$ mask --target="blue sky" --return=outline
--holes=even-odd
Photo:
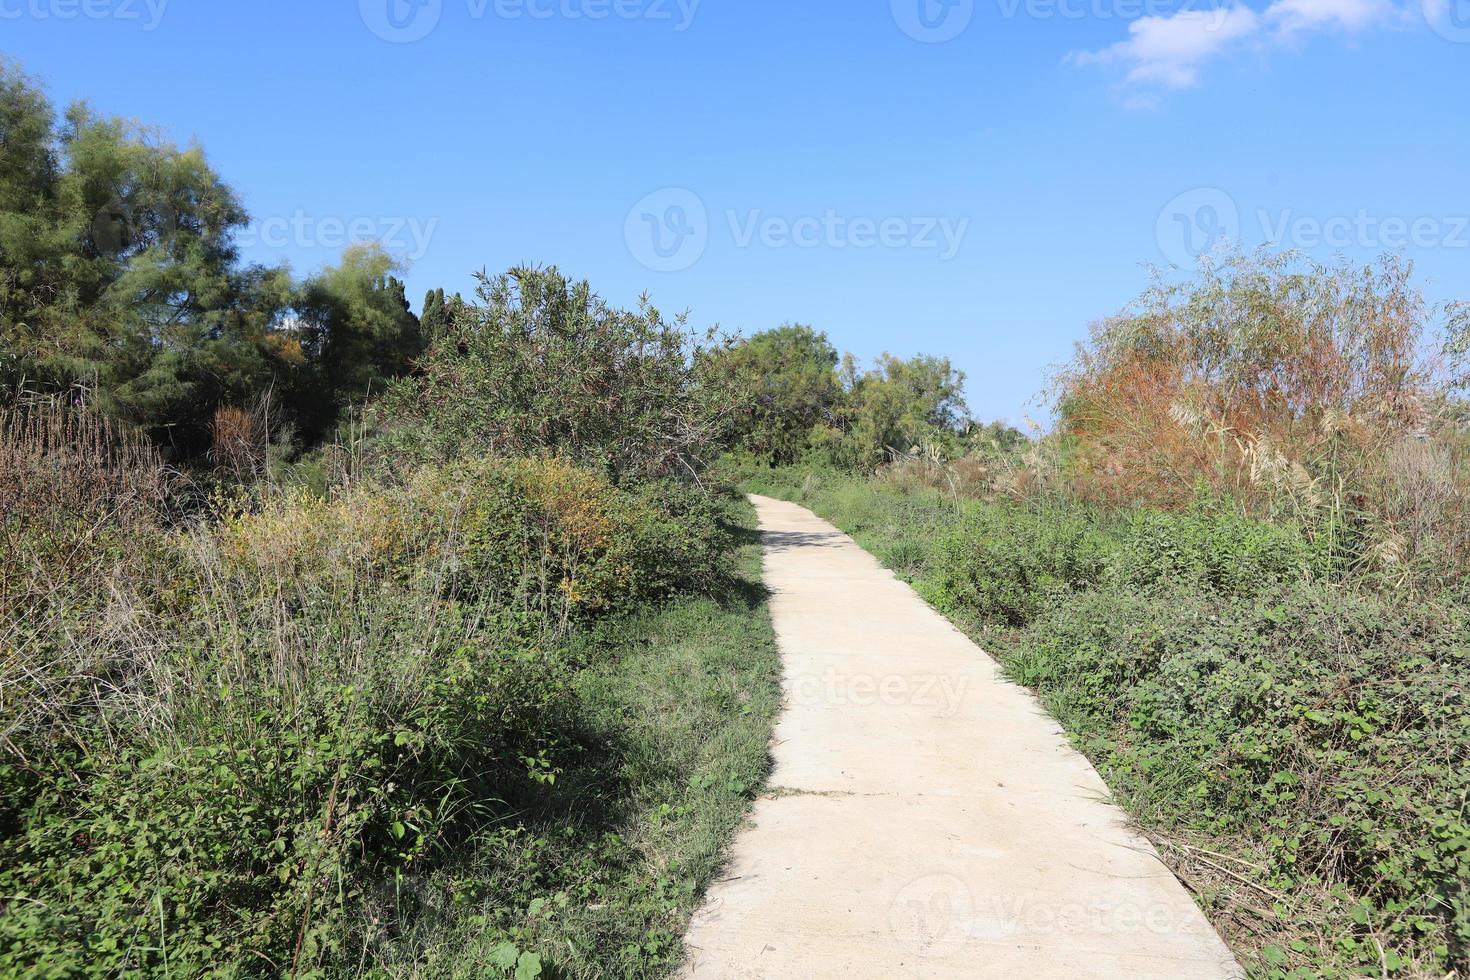
[[[179,143],[197,139],[256,216],[246,254],[307,272],[333,260],[350,237],[380,237],[412,264],[406,277],[415,300],[432,285],[470,292],[474,270],[553,262],[623,305],[647,290],[665,311],[690,310],[693,324],[752,332],[792,320],[813,324],[856,355],[947,353],[968,373],[971,406],[980,418],[1046,414],[1030,401],[1092,320],[1115,311],[1148,285],[1147,265],[1188,264],[1213,235],[1293,244],[1320,258],[1370,259],[1387,249],[1413,258],[1430,299],[1470,298],[1470,121],[1470,0],[1254,0],[1232,4],[1122,0],[262,0],[0,0],[0,49],[42,79],[58,104],[85,97],[99,110],[161,125]]]

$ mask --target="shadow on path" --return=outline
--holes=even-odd
[[[846,536],[836,531],[823,532],[819,531],[767,531],[762,534],[762,542],[769,552],[780,553],[807,547],[821,547],[832,548],[841,547]]]

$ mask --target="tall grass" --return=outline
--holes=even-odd
[[[568,958],[525,933],[526,908],[504,909],[505,883],[559,880],[516,842],[537,839],[591,868],[589,892],[559,899],[568,911],[607,896],[633,900],[637,849],[597,851],[630,820],[644,820],[644,775],[600,771],[607,754],[581,687],[627,641],[606,631],[615,620],[691,593],[743,596],[728,574],[732,535],[715,500],[680,485],[623,484],[555,459],[459,462],[416,470],[400,483],[359,479],[324,496],[304,489],[224,492],[182,511],[168,495],[170,476],[150,450],[97,421],[56,408],[4,421],[2,529],[17,561],[7,563],[0,635],[0,975],[299,975],[413,971],[392,952],[412,935],[460,930],[453,943],[516,949],[505,975]],[[760,775],[774,669],[759,629],[736,626],[760,615],[756,596],[720,620],[720,633],[684,651],[688,659],[751,657],[731,693],[681,737],[716,770],[741,773],[741,791],[695,802],[691,823],[720,812],[720,832],[698,847],[719,848]],[[642,912],[597,927],[647,952],[640,959],[595,941],[576,954],[576,975],[595,975],[612,959],[663,964],[677,955],[678,917],[664,908],[657,923]],[[606,796],[607,820],[582,828],[564,791],[573,786]],[[748,737],[722,751],[701,740],[753,703]],[[680,890],[698,889],[711,859],[707,854],[678,872]],[[421,902],[399,903],[402,881],[415,882]],[[419,915],[425,909],[463,909],[463,920]]]

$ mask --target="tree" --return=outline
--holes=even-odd
[[[1205,265],[1193,280],[1179,284],[1159,283],[1124,312],[1099,323],[1055,382],[1061,429],[1074,441],[1076,475],[1083,491],[1105,499],[1182,506],[1196,499],[1201,488],[1267,509],[1288,505],[1299,515],[1341,485],[1359,482],[1404,439],[1428,432],[1434,423],[1427,408],[1441,383],[1424,359],[1427,313],[1408,264],[1388,255],[1377,266],[1320,265],[1289,252],[1275,253],[1232,254]]]
[[[417,372],[393,385],[380,413],[389,428],[387,443],[415,458],[446,459],[469,454],[552,453],[608,470],[615,478],[696,474],[724,438],[736,403],[718,366],[720,351],[687,331],[685,316],[667,319],[644,296],[635,312],[614,308],[593,293],[587,282],[569,280],[556,270],[521,267],[494,278],[481,275],[477,303],[457,307],[451,328],[418,360]]]
[[[452,322],[452,314],[446,301],[445,292],[441,287],[427,292],[420,316],[421,330],[425,343],[431,343],[447,331]]]
[[[209,165],[199,146],[179,149],[153,130],[120,120],[98,117],[82,103],[70,107],[59,130],[46,98],[18,70],[0,66],[0,121],[5,167],[0,182],[0,361],[12,385],[21,379],[44,390],[70,390],[74,399],[139,427],[188,454],[206,446],[208,421],[216,405],[268,388],[289,368],[277,359],[282,347],[271,335],[283,316],[290,291],[286,270],[241,266],[233,237],[248,219],[235,194]]]
[[[958,435],[969,419],[964,397],[964,374],[953,367],[949,359],[921,354],[905,361],[884,352],[870,371],[859,373],[856,362],[849,357],[843,364],[849,395],[848,450],[854,464],[870,467],[884,460],[892,451],[903,452],[926,443],[936,443],[952,451],[958,444]]]
[[[211,424],[218,408],[253,406],[268,392],[300,413],[297,430],[312,439],[328,431],[345,405],[359,401],[407,368],[422,346],[418,320],[410,312],[394,262],[376,245],[350,248],[340,263],[296,287],[287,268],[243,264],[235,241],[248,216],[234,192],[210,166],[200,146],[177,147],[152,128],[98,116],[80,102],[67,111],[62,126],[42,91],[16,68],[0,62],[0,398],[13,396],[20,387],[66,397],[144,431],[186,457],[209,448]]]
[[[320,436],[336,422],[344,409],[386,389],[388,380],[405,373],[424,346],[420,321],[411,311],[402,282],[392,274],[401,270],[399,264],[377,244],[358,244],[347,249],[339,265],[327,268],[301,285],[295,304],[302,347],[312,366],[312,382],[297,398],[297,413],[308,439]]]
[[[731,348],[723,359],[746,403],[746,414],[739,424],[738,447],[773,466],[795,462],[811,447],[815,428],[835,425],[843,396],[836,372],[838,354],[825,335],[808,326],[791,324],[757,334]]]
[[[39,332],[38,311],[63,294],[62,264],[70,245],[69,236],[58,226],[56,197],[59,162],[54,139],[54,109],[41,91],[30,79],[4,60],[0,60],[0,393],[11,390],[32,372],[31,337]]]
[[[1024,432],[1003,421],[997,420],[981,425],[972,425],[966,433],[969,452],[992,456],[1007,456],[1030,445],[1031,441]]]

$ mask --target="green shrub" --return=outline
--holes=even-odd
[[[1247,596],[1282,583],[1321,576],[1328,566],[1319,549],[1294,528],[1204,511],[1181,514],[1140,510],[1117,524],[1079,506],[1055,505],[1040,509],[972,502],[964,505],[964,518],[936,535],[916,534],[910,547],[928,548],[926,594],[946,610],[978,622],[1023,627],[1051,602],[1108,580],[1128,589],[1148,591],[1182,585],[1227,595]],[[838,502],[838,510],[862,527],[862,515]],[[882,494],[865,506],[882,506]],[[896,500],[921,500],[909,494]]]
[[[552,744],[570,673],[555,653],[517,639],[513,627],[426,590],[364,580],[332,597],[285,582],[269,597],[205,592],[188,618],[170,622],[166,648],[121,693],[91,705],[54,705],[51,728],[37,733],[27,758],[7,757],[0,770],[7,799],[25,801],[13,814],[14,830],[0,846],[0,891],[21,896],[0,919],[0,973],[43,971],[148,974],[172,970],[189,976],[211,967],[259,972],[329,962],[351,947],[366,884],[442,857],[466,828],[507,811],[493,802],[527,776],[526,759],[537,759]]]
[[[225,520],[218,531],[225,574],[237,577],[245,591],[267,589],[287,578],[324,596],[362,578],[406,584],[428,576],[446,593],[511,610],[558,627],[578,618],[710,584],[730,544],[722,530],[715,501],[708,493],[669,480],[614,485],[605,475],[553,458],[506,460],[489,458],[416,469],[402,486],[369,485],[345,490],[332,501],[304,491]]]
[[[387,462],[442,462],[462,457],[556,454],[621,478],[686,477],[710,461],[742,404],[729,372],[716,369],[718,346],[689,331],[684,315],[667,320],[645,297],[635,310],[615,309],[594,293],[588,283],[569,280],[556,270],[519,267],[494,278],[481,275],[476,303],[455,304],[452,323],[417,361],[415,374],[395,382],[370,415],[383,426],[377,452]]]
[[[1025,625],[1055,595],[1088,587],[1101,579],[1108,557],[1108,542],[1079,515],[1056,510],[1039,512],[977,504],[968,508],[964,521],[936,542],[932,563],[931,594],[942,607],[968,618],[1012,626]]]
[[[1143,510],[1135,512],[1122,527],[1109,562],[1109,572],[1121,584],[1146,590],[1181,582],[1230,595],[1247,596],[1277,584],[1319,576],[1329,570],[1323,554],[1293,526],[1272,524],[1228,514],[1182,513]]]
[[[0,975],[269,974],[342,970],[360,961],[387,883],[457,862],[459,846],[542,805],[562,768],[587,757],[574,683],[580,671],[596,666],[597,644],[568,645],[574,630],[681,590],[714,585],[730,547],[713,499],[686,486],[613,484],[605,475],[553,459],[466,461],[416,472],[402,485],[351,484],[329,499],[301,491],[256,501],[216,501],[217,516],[171,532],[155,528],[165,546],[102,568],[85,589],[44,589],[48,569],[32,564],[25,594],[45,593],[47,606],[7,604],[0,628],[6,654],[0,697],[0,795]]]
[[[622,526],[620,540],[630,563],[642,598],[659,598],[681,591],[707,589],[722,576],[723,558],[733,545],[716,500],[706,491],[672,479],[648,480],[627,488],[626,503],[618,514]]]
[[[1316,923],[1306,908],[1282,913],[1281,932],[1320,930],[1327,963],[1341,956],[1349,966],[1378,967],[1375,936],[1401,958],[1438,971],[1463,964],[1470,925],[1470,823],[1463,804],[1470,789],[1470,719],[1465,692],[1470,670],[1470,619],[1462,607],[1410,606],[1299,581],[1261,587],[1252,599],[1202,591],[1188,579],[1144,593],[1124,583],[1070,596],[1036,619],[1005,660],[1018,680],[1034,687],[1088,749],[1116,792],[1137,809],[1158,813],[1154,820],[1219,838],[1247,840],[1256,860],[1266,861],[1269,887],[1297,895],[1333,894],[1332,915]]]

